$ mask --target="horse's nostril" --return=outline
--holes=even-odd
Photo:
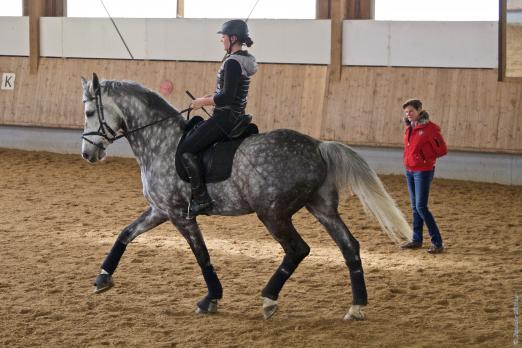
[[[84,159],[88,159],[88,155],[85,151],[84,153],[83,151],[82,156]]]

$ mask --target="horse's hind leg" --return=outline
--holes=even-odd
[[[99,293],[109,289],[113,286],[112,275],[116,269],[121,258],[128,244],[139,235],[161,224],[168,219],[149,207],[145,212],[132,223],[123,230],[120,233],[112,248],[102,264],[100,273],[96,278],[94,284],[94,292]]]
[[[263,313],[265,320],[273,315],[277,309],[277,300],[280,292],[284,284],[290,277],[303,259],[309,254],[310,248],[295,229],[291,221],[291,217],[280,219],[272,216],[268,217],[259,216],[261,220],[275,239],[280,243],[285,253],[285,255],[281,264],[274,273],[265,287],[262,291],[263,303]]]
[[[359,243],[350,232],[340,217],[338,211],[338,193],[335,188],[323,186],[314,197],[314,198],[306,207],[320,222],[325,228],[340,249],[347,265],[349,269],[352,291],[352,306],[344,318],[347,319],[364,319],[364,315],[361,311],[361,306],[367,305],[367,294],[361,260],[359,250]]]

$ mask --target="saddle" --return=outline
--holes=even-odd
[[[198,154],[201,162],[204,173],[205,183],[213,183],[223,181],[230,178],[234,156],[239,146],[243,140],[252,135],[260,133],[256,124],[251,123],[252,115],[244,115],[229,133],[226,139],[217,142],[205,150]],[[178,145],[178,150],[185,139],[185,138],[198,128],[204,120],[199,116],[193,116],[188,123]],[[182,163],[180,151],[176,151],[175,160],[177,174],[183,181],[190,182],[189,178]]]

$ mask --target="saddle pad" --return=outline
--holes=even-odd
[[[203,165],[205,183],[211,183],[219,182],[230,178],[234,156],[241,142],[251,135],[259,133],[256,124],[249,124],[247,129],[241,138],[229,141],[217,142],[210,147],[198,155]],[[177,150],[175,160],[177,173],[183,181],[190,182],[190,181],[181,160],[181,155]],[[185,136],[190,133],[191,130],[197,128],[197,126],[202,120],[195,120],[192,124],[188,124],[185,130],[185,133],[181,139],[180,144],[184,141]]]

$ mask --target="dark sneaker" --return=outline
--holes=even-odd
[[[418,249],[422,247],[422,243],[420,242],[413,241],[400,245],[401,249]]]
[[[444,246],[439,246],[431,245],[431,247],[426,251],[431,254],[436,254],[444,252]]]

